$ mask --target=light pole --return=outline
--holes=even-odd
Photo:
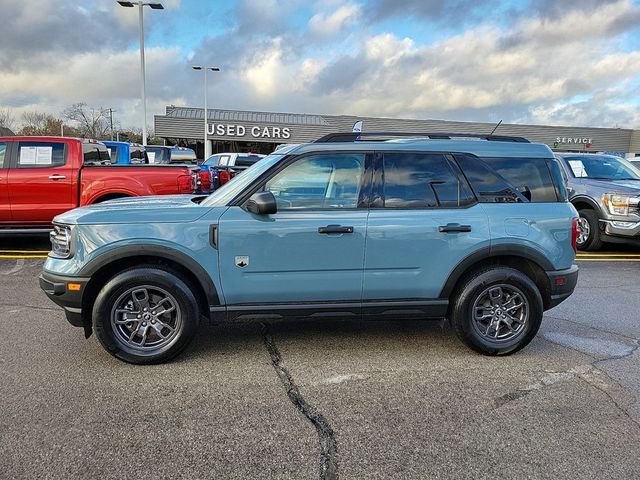
[[[139,7],[139,25],[140,47],[141,79],[141,90],[143,113],[143,122],[142,127],[143,135],[142,142],[145,146],[147,142],[147,133],[146,122],[147,118],[146,109],[145,73],[144,42],[144,33],[143,10],[143,6],[148,6],[152,9],[156,9],[160,10],[165,9],[161,3],[154,3],[139,1],[131,2],[133,1],[123,1],[117,0],[117,3],[124,7],[132,8],[136,5]]]
[[[204,71],[204,160],[207,160],[210,155],[210,146],[208,140],[208,117],[207,113],[208,109],[208,97],[207,90],[208,92],[207,75],[207,71],[210,70],[215,72],[219,72],[221,68],[215,67],[206,67],[197,65],[192,67],[195,70],[200,70]]]

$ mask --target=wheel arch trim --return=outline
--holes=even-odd
[[[589,205],[597,212],[600,218],[602,211],[600,205],[594,200],[591,197],[583,195],[579,195],[571,198],[570,203],[578,210],[576,206],[577,203],[585,203]]]
[[[203,290],[210,306],[216,306],[221,304],[217,289],[210,274],[204,269],[200,263],[188,255],[176,249],[162,245],[138,244],[117,247],[102,253],[94,258],[84,265],[78,273],[78,276],[86,277],[90,277],[104,267],[113,262],[120,260],[142,256],[147,257],[154,257],[170,261],[178,264],[193,273],[194,276]]]
[[[463,275],[476,265],[490,259],[508,256],[509,257],[517,257],[534,263],[544,271],[551,271],[555,270],[553,264],[541,253],[530,247],[522,245],[506,244],[501,244],[493,246],[481,248],[468,256],[458,263],[449,274],[443,288],[440,293],[439,298],[449,298],[458,282]]]

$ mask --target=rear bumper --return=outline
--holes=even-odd
[[[41,288],[52,301],[63,308],[67,319],[72,326],[85,327],[82,316],[82,297],[89,278],[72,277],[55,275],[44,271],[39,278],[39,283]],[[69,290],[68,283],[79,284],[80,286],[79,290]]]
[[[568,269],[555,271],[546,271],[549,280],[550,292],[549,304],[547,309],[553,308],[568,298],[574,292],[577,282],[579,269],[577,265],[572,265],[572,267]]]

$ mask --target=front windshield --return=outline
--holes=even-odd
[[[618,157],[608,156],[588,156],[564,157],[575,177],[580,178],[585,178],[611,180],[640,180],[640,170],[624,159]]]
[[[249,168],[236,175],[233,179],[216,190],[200,204],[204,206],[224,206],[241,192],[257,178],[283,158],[286,152],[282,151],[278,151],[262,159]]]

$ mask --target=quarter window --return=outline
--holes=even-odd
[[[384,204],[385,208],[414,208],[457,207],[469,204],[474,201],[473,196],[465,185],[461,183],[450,167],[445,157],[440,154],[400,153],[390,153],[384,155],[384,178],[383,182]]]
[[[64,151],[64,143],[50,142],[20,142],[18,149],[18,168],[43,168],[61,166],[65,164]]]
[[[265,186],[265,190],[271,192],[275,196],[279,210],[300,209],[324,209],[357,208],[364,169],[365,159],[365,154],[329,154],[325,155],[314,155],[303,158],[288,166],[269,180]]]
[[[532,202],[557,202],[558,198],[553,180],[546,159],[512,158],[483,158],[492,168],[520,191],[527,198]]]
[[[454,156],[464,175],[473,189],[480,203],[499,203],[528,202],[529,200],[504,178],[500,175],[491,167],[477,157],[467,154],[455,154]]]

